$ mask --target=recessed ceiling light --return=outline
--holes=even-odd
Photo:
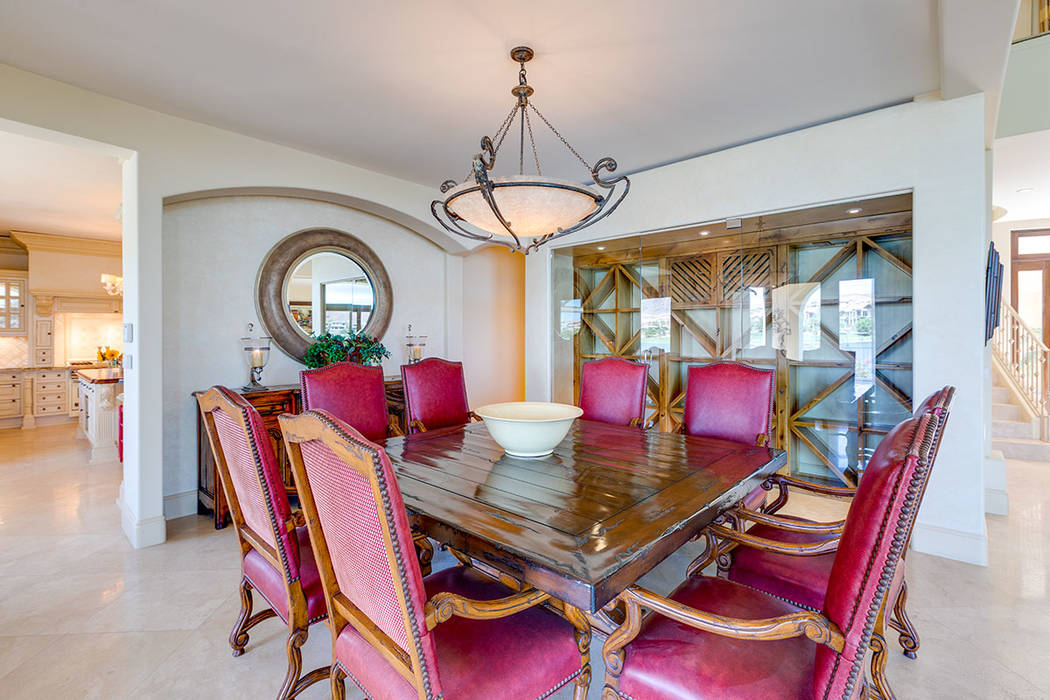
[[[849,214],[856,214],[860,213],[863,209],[856,207],[847,210],[848,215]]]
[[[607,248],[605,246],[599,245],[598,247],[597,245],[597,250],[602,251],[603,251]]]
[[[1016,190],[1017,193],[1030,193],[1035,191],[1035,188],[1031,187],[1023,187]]]
[[[710,231],[708,230],[702,230],[698,233],[702,236],[706,236],[710,234]]]

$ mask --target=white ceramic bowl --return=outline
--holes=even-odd
[[[542,402],[509,402],[491,404],[474,409],[474,413],[481,417],[492,437],[511,457],[541,457],[551,454],[567,433],[573,422],[583,411],[578,407],[566,404]]]

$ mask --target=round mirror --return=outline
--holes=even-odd
[[[310,338],[315,338],[325,333],[344,335],[362,330],[367,326],[374,308],[374,289],[366,271],[352,259],[338,252],[317,252],[309,254],[293,267],[284,285],[285,307],[290,319],[303,334]]]
[[[385,268],[369,247],[349,234],[329,229],[312,229],[293,234],[280,242],[269,252],[260,269],[256,287],[256,300],[261,321],[276,343],[285,353],[300,361],[315,338],[326,333],[344,335],[361,331],[380,339],[388,326],[392,306],[391,289]]]

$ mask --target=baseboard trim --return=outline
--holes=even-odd
[[[169,520],[197,514],[197,503],[198,491],[195,489],[187,491],[164,496],[163,506],[164,518]]]
[[[999,515],[1003,516],[1008,515],[1009,505],[1008,493],[1003,489],[985,488],[985,512],[988,514]]]
[[[982,566],[988,566],[987,535],[963,531],[916,522],[912,537],[912,548],[920,552]]]
[[[166,523],[163,515],[143,520],[138,520],[123,497],[123,488],[120,497],[122,530],[134,548],[142,548],[164,543],[166,539]]]

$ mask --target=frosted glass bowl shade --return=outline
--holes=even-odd
[[[493,196],[504,218],[519,238],[533,238],[553,233],[577,224],[596,210],[602,197],[590,189],[572,182],[539,176],[510,176],[493,178]],[[450,190],[447,196],[448,209],[471,225],[496,235],[510,236],[481,194],[479,186],[473,182],[466,182]]]
[[[491,436],[511,457],[541,457],[551,454],[556,446],[563,440],[574,420],[584,412],[578,407],[566,404],[542,402],[509,402],[491,404],[474,409],[474,413],[482,418]]]

